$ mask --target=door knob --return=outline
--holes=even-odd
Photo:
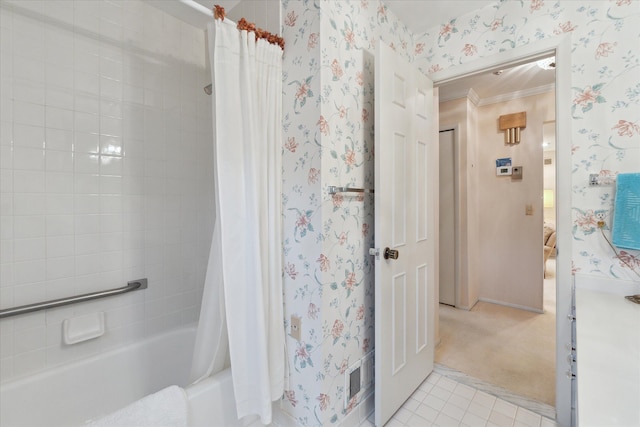
[[[399,251],[397,250],[393,250],[387,247],[384,252],[384,259],[397,259],[399,255]]]

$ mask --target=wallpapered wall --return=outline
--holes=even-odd
[[[587,176],[591,173],[615,174],[640,171],[640,83],[637,76],[640,71],[640,55],[638,51],[638,39],[640,35],[640,2],[636,0],[617,0],[582,2],[574,1],[521,0],[498,2],[494,5],[460,17],[415,37],[415,43],[426,47],[416,58],[416,64],[427,73],[433,72],[547,38],[560,37],[571,31],[572,53],[572,171],[573,271],[616,279],[638,280],[637,276],[614,255],[598,231],[597,222],[600,217],[611,223],[615,187],[589,188]],[[620,254],[629,263],[640,269],[640,251],[621,250]]]
[[[285,314],[287,321],[292,314],[302,317],[302,341],[288,338],[289,378],[284,407],[302,425],[334,424],[345,418],[343,370],[373,348],[373,264],[366,253],[373,241],[373,198],[345,196],[333,198],[326,193],[329,185],[373,186],[373,76],[375,41],[380,38],[429,73],[549,37],[558,37],[573,31],[572,75],[573,123],[573,172],[574,270],[614,278],[633,278],[632,273],[613,257],[596,231],[596,215],[604,214],[610,222],[614,188],[588,188],[587,174],[601,171],[626,172],[637,170],[640,163],[640,85],[636,77],[640,60],[636,52],[640,26],[640,1],[627,0],[591,2],[503,1],[440,26],[416,37],[379,1],[282,0],[283,35],[287,42],[284,60],[284,136]],[[625,250],[622,254],[640,266],[640,253]]]
[[[372,196],[328,195],[327,186],[332,185],[373,188],[373,124],[374,56],[375,44],[379,38],[392,45],[409,60],[413,58],[412,35],[379,1],[283,1],[283,34],[287,42],[284,61],[284,137],[285,287],[285,319],[294,314],[302,317],[302,341],[287,338],[290,369],[289,387],[286,392],[285,409],[303,425],[336,424],[360,402],[354,400],[344,409],[344,373],[346,368],[373,349],[373,263],[368,254],[368,248],[373,246],[373,229],[374,201]]]

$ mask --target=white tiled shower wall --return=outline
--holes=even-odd
[[[213,206],[211,100],[201,89],[211,81],[206,65],[204,32],[139,1],[0,1],[0,238],[0,308],[123,286],[129,280],[148,277],[149,289],[121,296],[0,320],[0,378],[2,382],[133,342],[144,336],[197,320],[211,236]],[[105,311],[107,331],[102,338],[71,346],[61,344],[61,323],[64,319],[99,311]]]

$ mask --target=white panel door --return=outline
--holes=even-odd
[[[439,281],[439,302],[452,306],[456,306],[455,297],[455,231],[454,227],[455,213],[455,198],[454,137],[454,130],[447,130],[439,133]]]
[[[435,209],[434,192],[437,181],[437,136],[434,125],[432,82],[381,41],[377,45],[375,68],[375,240],[379,252],[375,270],[375,421],[377,426],[383,426],[433,369],[434,349],[434,308]],[[385,259],[385,248],[398,252],[398,259]]]

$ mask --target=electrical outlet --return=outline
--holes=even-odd
[[[291,317],[290,328],[290,336],[295,339],[299,341],[301,341],[301,324],[302,320],[301,317],[292,315]]]

